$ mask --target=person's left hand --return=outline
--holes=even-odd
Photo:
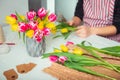
[[[78,26],[77,29],[76,33],[77,35],[78,36],[82,38],[85,38],[93,34],[91,28],[92,27],[87,27],[83,25],[82,26]]]

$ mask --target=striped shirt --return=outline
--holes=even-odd
[[[83,1],[84,15],[84,19],[83,17],[84,24],[90,26],[95,27],[99,27],[100,25],[100,27],[108,25],[112,25],[113,16],[114,2],[116,0],[85,0]]]
[[[84,12],[83,21],[85,26],[92,27],[103,27],[108,26],[113,24],[113,17],[115,4],[115,0],[83,0],[83,14]],[[118,35],[110,36],[108,36],[106,37],[112,40],[119,41],[120,43],[120,34],[116,34]]]

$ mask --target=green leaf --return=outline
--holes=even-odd
[[[19,38],[21,38],[21,35],[19,31],[18,34]]]
[[[120,54],[120,46],[114,46],[110,47],[102,48],[100,49],[105,50],[112,52],[119,52]]]
[[[76,27],[72,27],[71,26],[67,27],[68,30],[73,32],[73,31],[77,30]]]
[[[70,25],[64,22],[59,23],[57,26],[56,25],[57,29],[60,29],[65,28],[72,27],[68,29],[74,29],[75,27],[74,26],[70,26]]]
[[[19,14],[15,11],[15,12],[18,19],[18,23],[19,22],[23,21]]]
[[[54,36],[53,39],[60,37],[62,37],[62,35],[56,35],[58,36]]]
[[[104,54],[111,55],[111,56],[120,57],[120,46],[116,46],[103,48],[99,49],[100,48],[92,47],[91,45],[91,49],[93,49]]]
[[[84,41],[81,43],[84,47],[86,42],[87,43],[91,46],[85,46],[88,47],[93,50],[103,53],[109,55],[117,57],[120,57],[120,46],[115,46],[102,48],[100,49],[92,46],[92,44],[86,41]]]
[[[78,65],[74,63],[65,63],[65,67],[66,66],[70,68],[75,69],[82,72],[88,73],[93,75],[102,77],[112,80],[116,80],[116,79],[103,74],[96,72],[91,70]]]
[[[22,37],[23,39],[24,44],[25,42],[25,33],[24,32]]]
[[[64,33],[63,35],[65,40],[66,39],[67,39],[71,33],[72,32],[67,32],[69,33]]]
[[[48,58],[50,56],[55,54],[51,53],[44,53],[43,55],[42,53],[42,58]]]

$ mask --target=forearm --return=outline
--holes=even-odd
[[[105,27],[91,27],[91,31],[93,35],[94,34],[102,36],[108,36],[115,35],[117,31],[116,27],[114,26],[107,26]]]

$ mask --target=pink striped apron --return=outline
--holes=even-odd
[[[83,4],[84,14],[84,19],[83,17],[84,24],[85,26],[96,27],[102,27],[112,25],[113,16],[114,10],[114,6],[115,0],[83,0]],[[114,40],[120,42],[120,34],[113,36],[108,36],[106,37],[112,40]]]

